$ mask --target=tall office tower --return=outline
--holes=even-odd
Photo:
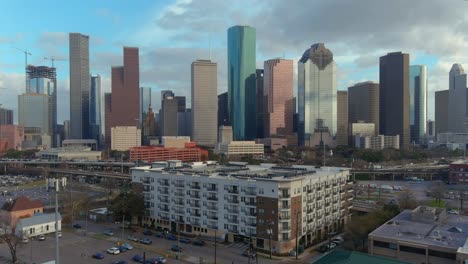
[[[150,143],[151,139],[155,139],[157,135],[157,127],[155,119],[154,113],[150,104],[145,112],[142,132],[143,134],[143,145],[150,145]]]
[[[371,81],[366,82],[358,83],[348,88],[348,122],[349,124],[361,122],[367,123],[371,123],[375,124],[375,135],[379,135],[379,84]]]
[[[138,48],[132,47],[124,47],[123,50],[124,62],[123,66],[112,67],[111,88],[111,94],[105,94],[105,107],[106,111],[105,116],[105,130],[107,147],[111,145],[111,128],[119,126],[135,126],[141,124],[140,117],[139,93],[140,89],[139,72],[139,52]]]
[[[161,136],[177,136],[178,134],[177,123],[178,103],[178,99],[177,101],[174,97],[167,96],[162,102],[160,117],[161,119],[160,125],[161,129]]]
[[[392,136],[399,135],[400,141],[400,148],[406,148],[409,146],[410,136],[410,104],[409,81],[409,55],[401,52],[393,52],[381,57],[380,58],[380,82],[379,86],[380,108],[379,130],[381,135]]]
[[[293,132],[293,61],[284,59],[272,59],[264,62],[264,80],[263,91],[265,100],[264,103],[264,132],[263,134],[265,138],[291,135]]]
[[[152,104],[152,89],[149,87],[141,87],[140,90],[140,101],[139,99],[140,105],[140,119],[142,123],[144,123],[146,119],[146,116],[150,107]]]
[[[410,65],[410,79],[409,83],[410,97],[410,142],[413,144],[422,144],[427,132],[427,67],[424,65]]]
[[[18,121],[19,125],[24,127],[24,138],[31,143],[30,147],[34,148],[40,145],[45,145],[51,148],[50,129],[50,98],[47,94],[42,94],[26,93],[18,96]]]
[[[322,43],[316,43],[306,50],[298,63],[298,98],[299,120],[298,134],[299,138],[299,145],[303,145],[314,146],[323,144],[330,145],[334,145],[334,139],[336,135],[337,117],[337,104],[336,65],[333,59],[333,53]]]
[[[427,135],[430,137],[434,137],[435,135],[435,121],[431,120],[428,120],[427,123]]]
[[[185,136],[192,137],[192,113],[191,108],[187,108],[185,112],[177,112],[177,136]]]
[[[13,110],[2,108],[0,108],[0,125],[9,125],[13,124]]]
[[[232,123],[234,140],[245,140],[254,139],[256,135],[256,94],[255,90],[256,62],[256,32],[255,28],[247,26],[235,26],[228,29],[228,81],[229,119]]]
[[[217,126],[220,127],[218,126],[226,125],[226,126],[230,124],[229,120],[228,103],[228,92],[224,92],[226,93],[219,94],[218,97],[218,122]]]
[[[459,133],[465,133],[468,131],[467,106],[468,106],[467,99],[467,77],[461,64],[455,63],[452,67],[449,73],[449,83],[448,118],[448,132]]]
[[[336,144],[342,146],[348,145],[348,92],[346,91],[337,91],[337,127],[336,140]]]
[[[294,112],[293,119],[293,133],[297,133],[298,131],[298,121],[297,104],[297,97],[294,97],[293,100],[293,108]]]
[[[256,72],[256,123],[257,127],[256,138],[264,138],[264,121],[265,111],[264,107],[265,103],[264,88],[264,70],[262,69],[257,69]]]
[[[69,33],[69,52],[70,74],[70,111],[71,139],[89,139],[89,101],[90,85],[89,46],[89,36],[78,33]]]
[[[89,139],[95,139],[98,145],[101,146],[102,131],[101,112],[101,78],[99,74],[95,76],[91,75],[90,80],[90,96],[89,107],[90,105],[89,114],[89,124],[90,122],[89,131]]]
[[[191,63],[191,97],[192,129],[192,140],[200,145],[214,147],[217,141],[217,64],[208,60],[198,60]]]
[[[68,120],[64,120],[63,126],[64,128],[64,138],[62,139],[70,139],[71,132],[70,131],[70,121]]]
[[[53,147],[60,144],[57,139],[57,133],[56,129],[57,125],[57,87],[56,68],[53,67],[28,65],[26,73],[27,75],[27,83],[26,92],[29,93],[45,94],[50,97],[49,104],[49,111],[50,115],[49,117],[50,133],[52,140]]]
[[[164,90],[162,91],[161,92],[161,101],[167,98],[168,97],[174,97],[175,95],[173,91],[169,90]]]
[[[186,110],[186,97],[184,96],[174,96],[174,97],[177,101],[178,108],[178,112],[185,112]]]
[[[449,113],[448,115],[449,94],[449,90],[443,90],[441,91],[436,91],[435,94],[435,136],[437,136],[437,134],[442,133],[449,132],[448,127]]]

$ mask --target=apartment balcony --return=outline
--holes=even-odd
[[[184,210],[174,210],[173,213],[176,214],[181,215],[185,215],[185,214]]]
[[[246,201],[243,203],[247,206],[256,206],[256,202]]]
[[[186,195],[182,192],[174,192],[174,196],[180,197],[184,197]]]
[[[288,203],[288,205],[280,205],[279,208],[281,210],[287,210],[291,209],[291,207]]]
[[[200,208],[201,206],[201,204],[200,203],[192,202],[192,201],[187,204],[191,207]]]
[[[228,218],[226,219],[228,223],[235,224],[239,224],[239,219],[235,218]]]
[[[201,222],[197,220],[194,220],[194,219],[190,221],[190,224],[196,226],[201,226]]]
[[[239,194],[239,190],[237,189],[232,189],[228,188],[227,191],[228,193],[233,194]]]
[[[169,207],[162,207],[160,208],[159,209],[159,210],[165,212],[169,212],[170,211]]]
[[[147,186],[146,185],[143,189],[143,192],[150,192],[150,188]],[[146,188],[147,187],[149,188]]]
[[[217,192],[218,190],[218,188],[214,187],[207,187],[206,190],[210,192]]]
[[[166,204],[170,203],[169,199],[159,199],[159,202],[162,203],[168,203]]]
[[[248,196],[256,196],[256,194],[257,194],[255,190],[250,189],[246,189],[245,191],[244,189],[244,194]]]
[[[207,200],[214,201],[218,201],[218,198],[215,196],[209,196],[208,195]]]
[[[229,227],[228,230],[228,232],[234,233],[238,233],[239,232],[237,228],[231,227]]]
[[[163,220],[168,220],[171,219],[167,216],[160,216],[159,218]]]
[[[291,225],[287,225],[289,226],[280,226],[280,232],[287,232],[291,231]]]
[[[229,209],[226,209],[228,213],[233,214],[239,214],[239,210],[237,209],[227,208]]]
[[[167,189],[163,188],[158,188],[158,192],[159,194],[163,194],[168,195],[169,193],[169,191]]]
[[[256,227],[258,225],[254,222],[245,222],[245,225],[248,226],[252,227]]]
[[[176,183],[175,182],[174,187],[179,188],[184,188],[185,187],[183,183]]]
[[[190,198],[197,199],[201,199],[201,198],[200,194],[196,193],[190,193]]]
[[[200,190],[201,189],[201,185],[199,184],[191,184],[189,185],[190,189]]]
[[[173,201],[173,202],[175,205],[184,206],[185,205],[184,201]]]
[[[148,179],[149,180],[144,180],[143,179],[142,184],[150,184],[150,180]]]
[[[168,181],[158,181],[158,184],[162,186],[169,186],[170,185]]]
[[[212,220],[218,220],[218,216],[214,215],[207,215],[207,219]]]
[[[207,209],[212,211],[216,211],[219,209],[215,206],[209,206],[205,208],[207,208]]]
[[[227,202],[230,203],[235,204],[239,204],[239,200],[237,199],[227,199]]]
[[[313,211],[313,208],[308,208],[306,211],[307,214],[313,213],[314,209]]]
[[[210,229],[217,230],[218,228],[218,226],[216,225],[208,225],[209,230]]]
[[[289,193],[280,193],[279,195],[279,199],[289,199],[291,197]]]
[[[257,215],[257,213],[256,212],[246,211],[243,213],[247,216],[256,217]]]
[[[190,216],[193,217],[201,217],[201,216],[200,212],[189,212]]]

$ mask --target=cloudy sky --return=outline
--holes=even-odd
[[[297,60],[312,43],[323,42],[334,54],[334,58],[338,66],[338,90],[345,90],[353,83],[369,80],[378,81],[378,61],[380,56],[393,51],[402,51],[410,54],[410,64],[427,64],[429,71],[429,118],[433,117],[433,91],[446,89],[448,85],[448,72],[453,63],[458,62],[464,65],[468,60],[467,54],[468,46],[468,1],[462,0],[241,0],[234,1],[204,0],[153,1],[147,0],[53,1],[49,0],[35,1],[18,0],[3,2],[2,7],[0,41],[0,86],[7,89],[0,89],[0,105],[17,110],[17,95],[25,91],[24,76],[24,55],[20,50],[26,49],[32,53],[27,62],[36,65],[51,65],[44,57],[52,56],[68,60],[68,32],[79,32],[90,35],[90,50],[91,72],[100,74],[103,78],[103,91],[110,91],[110,65],[122,65],[122,46],[136,46],[140,48],[140,71],[141,86],[151,86],[155,95],[155,109],[159,108],[160,90],[171,89],[179,95],[190,96],[190,64],[193,60],[209,58],[211,49],[211,59],[218,63],[218,93],[227,91],[226,80],[227,27],[238,24],[249,25],[257,28],[257,67],[263,67],[263,61],[271,58],[280,57]],[[69,118],[69,66],[67,61],[57,61],[59,83],[58,118],[60,122]]]

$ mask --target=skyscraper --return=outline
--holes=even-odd
[[[380,126],[380,134],[391,136],[399,135],[400,141],[400,148],[406,148],[409,146],[410,136],[410,111],[409,74],[409,55],[401,52],[393,52],[381,57],[380,58],[380,82],[379,86],[380,108],[380,118],[379,122]]]
[[[256,72],[256,123],[257,127],[256,138],[264,138],[264,115],[265,109],[264,104],[265,106],[264,89],[264,70],[262,69],[257,69]]]
[[[436,91],[435,94],[435,136],[437,136],[437,134],[442,133],[448,132],[448,123],[449,117],[448,110],[449,94],[449,90],[443,90],[441,91]]]
[[[89,47],[89,36],[78,33],[69,33],[69,45],[70,81],[70,113],[71,139],[85,139],[89,138],[89,98],[90,86]]]
[[[156,133],[157,127],[153,110],[152,109],[151,104],[149,104],[148,108],[145,112],[143,124],[143,144],[145,145],[149,145],[151,140],[151,139],[155,139],[157,135]]]
[[[173,91],[169,90],[162,90],[161,93],[161,101],[167,98],[168,97],[174,97],[175,95]]]
[[[47,147],[51,147],[50,128],[50,98],[47,94],[26,93],[18,96],[18,122],[20,126],[24,127],[24,139],[29,142],[30,147],[34,148],[40,145],[46,145]]]
[[[215,145],[217,141],[217,64],[208,60],[198,60],[191,63],[191,88],[192,138],[197,144],[211,147]]]
[[[264,83],[263,88],[264,100],[264,113],[263,117],[264,121],[264,137],[266,138],[291,135],[293,131],[293,61],[284,59],[272,59],[264,62],[264,73],[263,77]]]
[[[177,101],[178,108],[177,108],[178,110],[176,111],[181,112],[185,112],[186,108],[186,97],[184,96],[174,96],[174,97]]]
[[[112,67],[111,87],[112,93],[105,95],[106,110],[105,117],[105,130],[107,147],[111,145],[111,128],[119,126],[135,126],[141,124],[140,118],[139,93],[140,89],[139,72],[139,50],[135,47],[123,47],[124,60],[123,58],[124,65],[120,66]]]
[[[2,108],[0,108],[0,125],[9,125],[13,124],[13,110]]]
[[[448,109],[448,132],[459,133],[465,133],[468,131],[467,106],[468,108],[467,95],[467,77],[461,64],[455,63],[452,67],[449,73],[449,86]]]
[[[168,96],[166,98],[162,100],[162,103],[160,116],[161,120],[160,124],[161,128],[161,136],[177,136],[178,134],[178,127],[177,129],[178,124],[177,120],[178,106],[178,101],[174,97]]]
[[[44,66],[38,66],[28,65],[26,73],[27,75],[27,82],[26,93],[31,93],[44,94],[50,97],[49,104],[49,127],[50,134],[52,141],[53,146],[56,146],[60,144],[58,141],[56,128],[57,126],[57,87],[56,68]]]
[[[371,123],[375,124],[375,135],[379,135],[379,110],[380,112],[379,103],[379,84],[371,81],[366,82],[358,83],[348,88],[348,124],[356,123],[362,121],[365,123]]]
[[[219,94],[218,97],[218,127],[224,125],[222,126],[226,126],[230,124],[229,120],[228,105],[228,92],[224,92],[226,93]]]
[[[146,116],[152,103],[152,89],[149,87],[141,87],[140,90],[140,119],[142,123],[145,122],[146,118]]]
[[[256,64],[256,32],[255,28],[247,26],[235,26],[228,29],[228,90],[229,110],[230,120],[233,127],[234,140],[243,140],[254,139],[256,134],[256,97],[255,86]]]
[[[101,112],[101,78],[99,74],[95,76],[91,75],[90,80],[91,81],[90,86],[90,101],[89,106],[90,104],[89,115],[90,131],[89,131],[91,139],[95,139],[99,147],[101,144],[102,131]]]
[[[337,91],[337,127],[336,140],[336,144],[339,145],[343,146],[348,145],[348,92],[346,91]]]
[[[423,143],[423,140],[426,135],[427,121],[427,67],[424,65],[410,65],[410,78],[409,82],[410,102],[410,142],[413,143],[419,144]]]
[[[336,76],[336,65],[333,59],[333,53],[322,43],[316,43],[306,50],[298,63],[298,99],[299,123],[298,132],[300,145],[306,145],[315,146],[323,143],[327,145],[333,145],[336,134],[337,118],[337,99]]]

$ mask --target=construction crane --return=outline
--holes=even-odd
[[[44,57],[45,60],[50,60],[51,62],[52,68],[54,68],[54,61],[68,61],[65,59],[59,59],[53,56],[49,56],[51,57]]]
[[[25,83],[26,87],[28,86],[27,83],[27,64],[28,66],[27,61],[28,55],[31,56],[32,56],[32,54],[26,50],[21,50],[23,49],[15,48],[25,54]]]

